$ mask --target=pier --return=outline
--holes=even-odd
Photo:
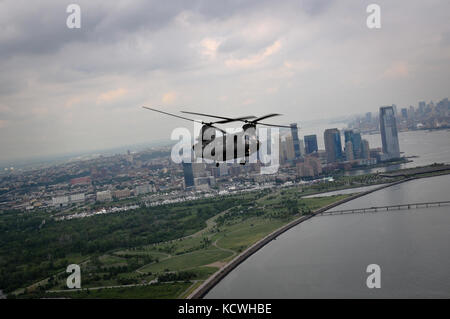
[[[392,205],[360,208],[349,209],[330,211],[322,212],[317,215],[336,215],[345,214],[366,213],[370,213],[388,211],[407,210],[411,209],[435,207],[446,206],[450,205],[450,201],[439,201],[435,202],[429,202],[413,203]]]

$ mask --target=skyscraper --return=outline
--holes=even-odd
[[[299,146],[300,154],[302,158],[305,156],[305,145],[303,140],[301,139],[299,139]]]
[[[194,176],[193,172],[192,163],[187,163],[183,162],[182,165],[183,165],[183,169],[185,182],[185,186],[186,188],[195,186],[194,185]]]
[[[363,139],[362,141],[361,154],[361,158],[364,159],[369,159],[370,157],[370,151],[369,142],[367,140]]]
[[[331,128],[333,129],[329,129],[325,130],[324,134],[325,148],[327,156],[327,161],[328,163],[332,163],[337,162],[337,161],[342,159],[342,148],[340,134],[339,130],[336,128]]]
[[[352,144],[353,145],[351,141],[347,141],[345,144],[345,151],[346,159],[347,161],[351,161],[354,160],[353,148]]]
[[[385,107],[380,107],[380,127],[382,142],[382,150],[385,155],[385,159],[399,158],[400,154],[398,136],[395,115],[393,106],[387,106]]]
[[[317,138],[317,136],[315,135],[306,135],[308,136],[304,136],[305,150],[305,152],[307,155],[318,151]]]
[[[284,151],[286,154],[286,159],[290,161],[295,159],[295,153],[293,140],[292,136],[287,136],[284,143]]]
[[[351,142],[352,143],[353,157],[355,159],[357,159],[361,157],[361,136],[360,132],[359,132],[352,130],[347,130],[344,132],[345,142],[345,146],[347,142]]]
[[[402,108],[401,110],[401,114],[403,119],[408,119],[408,112],[407,108]]]
[[[291,129],[291,133],[293,142],[295,157],[295,159],[297,159],[301,158],[301,153],[299,140],[298,135],[298,131],[297,124],[295,123],[291,123],[293,124],[290,124]]]

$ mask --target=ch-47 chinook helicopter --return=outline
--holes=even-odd
[[[235,159],[242,159],[240,164],[245,165],[248,161],[248,157],[259,150],[260,142],[256,135],[256,125],[261,125],[270,127],[289,128],[291,126],[263,123],[259,121],[269,118],[282,115],[281,114],[273,113],[258,117],[252,115],[248,116],[243,116],[234,118],[187,111],[181,111],[181,113],[213,118],[220,119],[218,120],[209,122],[196,120],[144,106],[143,108],[156,112],[189,121],[201,124],[202,125],[197,143],[193,147],[195,157],[209,160],[215,162],[217,167],[220,162],[224,162]],[[236,133],[229,133],[215,125],[229,123],[237,121],[246,123],[242,126],[242,130]],[[223,136],[217,136],[217,131],[221,132]]]

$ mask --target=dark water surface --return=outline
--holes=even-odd
[[[236,268],[208,293],[207,298],[349,298],[450,297],[450,206],[374,213],[326,216],[317,216],[291,229],[261,249]],[[339,206],[333,209],[356,208],[428,201],[444,201],[450,199],[450,176],[446,175],[411,181],[381,190]],[[366,285],[367,276],[366,267],[370,264],[378,264],[381,268],[381,289],[369,289]]]

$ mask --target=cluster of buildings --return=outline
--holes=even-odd
[[[323,151],[318,149],[317,135],[305,135],[303,139],[299,139],[297,125],[291,124],[291,134],[280,141],[280,162],[285,165],[296,165],[298,176],[303,177],[309,177],[318,176],[325,172],[338,168],[349,169],[355,166],[363,166],[374,165],[380,162],[392,160],[400,158],[397,123],[393,106],[380,107],[379,120],[379,124],[382,142],[382,149],[370,149],[369,142],[361,137],[361,132],[356,129],[347,129],[342,132],[336,128],[325,129],[323,137],[325,148]]]
[[[274,174],[261,174],[261,162],[242,165],[235,163],[221,163],[217,166],[212,164],[198,163],[189,163],[175,164],[170,157],[171,146],[133,153],[119,154],[72,161],[25,171],[16,169],[0,176],[0,210],[9,209],[63,209],[75,206],[89,208],[92,204],[109,202],[131,198],[135,198],[135,202],[146,202],[172,200],[187,194],[216,192],[263,187],[311,179],[321,178],[337,169],[346,169],[375,164],[380,161],[396,159],[400,157],[397,126],[398,120],[393,106],[380,107],[379,124],[383,148],[370,149],[368,141],[362,138],[360,130],[352,128],[342,131],[335,128],[326,129],[323,135],[325,149],[318,149],[318,135],[307,135],[300,138],[296,124],[291,124],[291,129],[280,136],[279,147],[279,170]]]
[[[396,120],[398,129],[400,132],[405,131],[427,129],[435,129],[450,128],[450,102],[448,98],[445,98],[436,103],[431,100],[428,104],[424,101],[420,101],[416,107],[412,106],[403,108],[399,108],[394,104],[392,106]],[[352,128],[357,129],[363,133],[377,133],[381,131],[379,116],[373,115],[370,111],[363,116],[359,116],[357,117],[349,123],[349,127]]]
[[[300,139],[298,132],[298,128],[296,123],[291,124],[289,134],[280,135],[279,146],[279,161],[281,165],[277,173],[269,177],[260,174],[260,164],[250,164],[242,165],[222,163],[217,167],[203,163],[183,163],[184,190],[207,190],[213,188],[218,184],[223,185],[223,181],[230,180],[230,178],[245,175],[255,182],[272,182],[278,180],[287,181],[302,178],[315,178],[338,169],[349,169],[356,167],[374,165],[381,161],[400,159],[400,152],[397,131],[396,120],[392,106],[380,107],[380,123],[383,148],[370,149],[369,142],[361,137],[361,133],[355,129],[347,129],[342,132],[336,128],[326,129],[323,136],[325,149],[321,151],[318,147],[317,135],[307,135]]]

